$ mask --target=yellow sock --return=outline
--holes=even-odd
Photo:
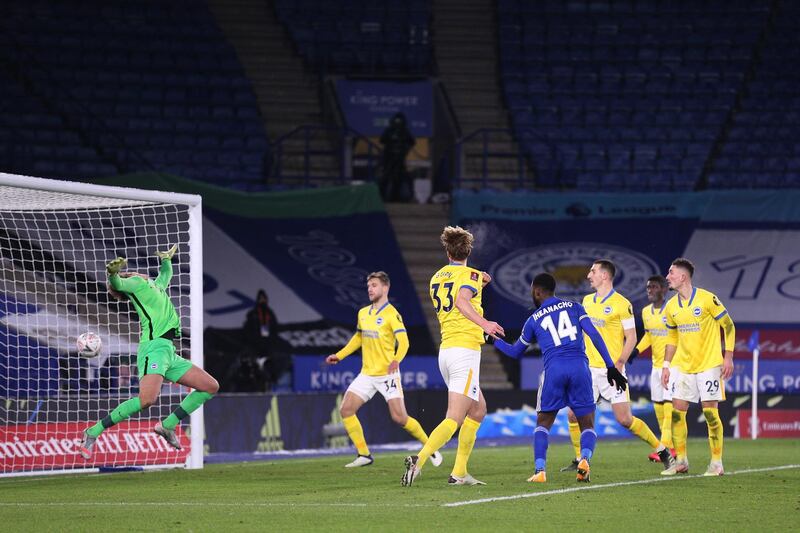
[[[458,428],[458,425],[454,419],[445,418],[432,432],[429,437],[427,442],[419,453],[417,465],[420,469],[432,454],[447,443],[452,437],[455,432]]]
[[[672,433],[673,443],[676,451],[677,459],[682,461],[687,459],[687,454],[686,445],[688,434],[688,429],[686,421],[686,412],[673,409],[672,414],[672,422],[673,420]]]
[[[575,457],[580,460],[581,457],[581,453],[580,438],[581,432],[578,422],[568,422],[570,438],[575,452]]]
[[[458,447],[454,466],[452,472],[452,476],[463,477],[467,474],[467,464],[476,439],[476,435],[481,423],[467,417],[466,418],[460,429],[458,439]]]
[[[665,445],[668,448],[673,448],[672,431],[672,412],[673,410],[671,402],[663,402],[663,418],[660,425],[661,431],[661,443]]]
[[[406,423],[402,428],[409,433],[413,437],[422,443],[423,445],[427,443],[428,439],[428,436],[417,420],[409,416]]]
[[[657,420],[658,428],[662,427],[664,419],[664,407],[663,403],[659,402],[653,404]]]
[[[646,424],[640,419],[636,417],[632,417],[632,423],[629,430],[641,439],[649,444],[653,449],[657,449],[660,443],[658,439]]]
[[[369,455],[370,453],[365,441],[362,427],[356,415],[344,418],[342,420],[347,433],[357,449],[358,455]]]
[[[723,426],[717,408],[703,408],[703,412],[707,422],[710,448],[712,461],[721,461],[723,448]]]

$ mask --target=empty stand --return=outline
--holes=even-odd
[[[540,1],[499,0],[498,7],[502,82],[516,137],[537,168],[538,187],[578,187],[584,190],[691,190],[697,184],[741,87],[769,10],[767,1],[656,2]]]
[[[427,74],[432,71],[430,26],[431,10],[428,0],[344,0],[336,3],[323,0],[275,0],[275,8],[278,18],[288,29],[298,51],[315,70],[326,73],[365,74],[385,73],[398,74]]]
[[[93,0],[85,1],[15,3],[6,7],[4,25],[7,35],[6,59],[17,68],[18,76],[30,85],[30,90],[67,119],[93,151],[97,151],[121,171],[156,170],[212,182],[255,182],[263,180],[268,144],[254,94],[232,47],[224,40],[205,4],[199,1],[115,3]],[[75,177],[108,173],[103,169],[69,172]]]

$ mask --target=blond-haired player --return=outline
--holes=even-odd
[[[406,470],[402,478],[402,486],[410,486],[420,474],[423,466],[435,451],[447,443],[460,426],[456,459],[448,483],[452,485],[474,485],[483,484],[467,472],[467,463],[473,447],[478,429],[486,413],[486,404],[479,385],[481,346],[484,342],[484,333],[491,336],[504,335],[503,329],[498,323],[484,319],[481,299],[483,287],[492,280],[487,273],[466,266],[473,247],[473,237],[471,233],[459,227],[446,226],[440,238],[450,263],[434,274],[430,282],[430,295],[440,323],[441,337],[439,356],[439,367],[448,389],[448,406],[446,417],[432,432],[428,441],[417,455],[407,457],[405,461]]]
[[[598,259],[592,265],[587,275],[590,285],[596,292],[585,296],[582,305],[605,343],[617,369],[625,376],[625,365],[636,344],[635,322],[632,306],[628,300],[614,289],[613,281],[617,269],[609,259]],[[616,420],[635,435],[650,445],[659,456],[666,470],[673,461],[669,451],[659,440],[642,420],[632,415],[629,394],[626,390],[621,390],[609,384],[605,364],[598,350],[586,335],[586,351],[592,376],[595,402],[604,399],[611,403]],[[580,428],[574,414],[570,409],[568,413],[570,435],[577,457],[567,469],[576,469],[580,459]]]
[[[424,444],[429,440],[427,435],[417,420],[407,414],[404,402],[399,365],[409,349],[409,341],[401,315],[388,300],[390,281],[388,275],[381,270],[367,275],[367,291],[371,304],[361,309],[358,314],[357,330],[345,347],[325,359],[327,364],[334,365],[360,348],[362,352],[362,370],[347,389],[340,410],[345,428],[357,450],[358,456],[345,467],[358,467],[373,464],[373,459],[365,440],[362,426],[356,415],[357,411],[378,392],[385,398],[392,419],[412,436]],[[436,467],[443,461],[438,452],[431,457],[431,461]]]
[[[672,389],[674,385],[675,371],[673,374],[669,388],[665,389],[661,383],[661,376],[665,350],[668,334],[665,311],[668,286],[666,279],[660,275],[655,275],[648,278],[645,288],[650,304],[642,309],[641,315],[645,333],[636,347],[636,351],[641,352],[651,348],[652,367],[650,381],[651,398],[659,425],[661,443],[670,449],[670,453],[675,457],[672,440]],[[647,457],[653,462],[661,461],[658,454],[654,452]],[[680,367],[673,365],[673,370]]]
[[[700,401],[707,424],[711,459],[704,476],[719,476],[724,474],[722,462],[723,440],[723,427],[718,410],[718,402],[725,400],[724,383],[733,373],[733,352],[735,341],[735,326],[725,307],[713,293],[691,285],[695,267],[688,259],[678,258],[672,262],[666,277],[670,287],[678,293],[667,302],[666,309],[667,327],[670,333],[665,351],[662,374],[662,385],[666,388],[670,383],[673,361],[681,366],[681,371],[674,379],[672,428],[677,460],[672,467],[662,472],[662,476],[688,472],[689,465],[686,450],[688,431],[686,420],[688,404]],[[720,328],[724,330],[724,357],[721,349]]]

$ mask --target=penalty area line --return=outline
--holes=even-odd
[[[533,492],[508,496],[503,496],[447,503],[440,505],[443,507],[456,507],[480,504],[556,495],[571,493],[582,491],[621,487],[625,486],[650,484],[662,482],[701,478],[702,474],[696,475],[680,475],[642,480],[610,483],[595,485],[586,485],[577,487],[537,492]],[[770,467],[746,469],[726,473],[725,476],[766,472],[800,468],[800,464],[785,465]]]

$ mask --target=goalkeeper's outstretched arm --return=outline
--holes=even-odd
[[[158,276],[155,281],[155,284],[160,288],[165,289],[168,287],[172,277],[173,271],[171,263],[171,260],[179,245],[175,244],[169,250],[163,251],[156,251],[155,255],[161,259],[161,263]]]

